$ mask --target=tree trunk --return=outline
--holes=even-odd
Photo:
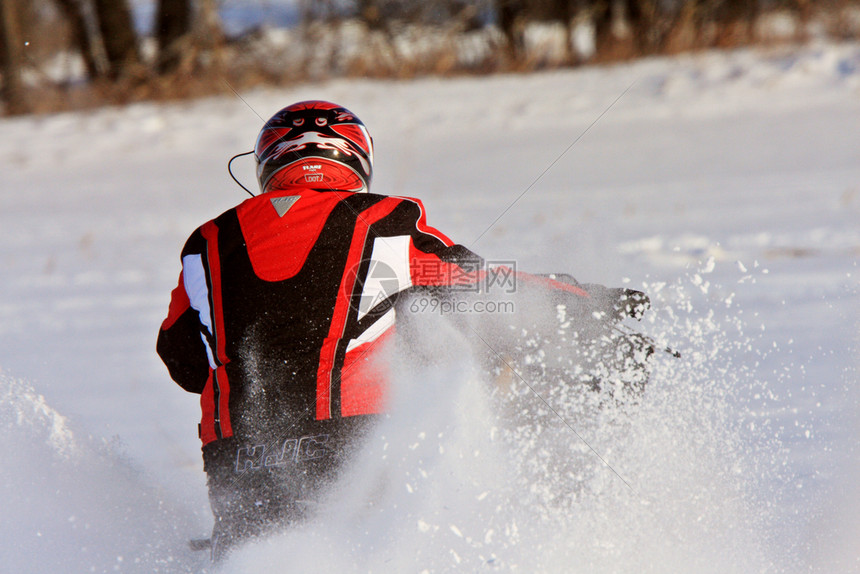
[[[22,59],[22,44],[20,25],[16,0],[0,0],[0,69],[3,75],[2,98],[6,106],[6,111],[8,115],[22,114],[28,112],[29,108],[20,74]]]
[[[80,2],[75,0],[57,0],[57,4],[69,23],[71,29],[73,45],[79,50],[84,61],[88,77],[92,79],[100,77],[107,73],[107,67],[103,53],[100,60],[97,55],[96,48],[98,37],[93,35],[93,29],[88,27],[86,17]]]
[[[525,48],[522,30],[525,8],[523,0],[495,0],[495,5],[499,26],[507,41],[507,46],[510,57],[515,61],[519,61],[524,55]]]
[[[224,64],[221,49],[224,42],[224,34],[220,16],[217,7],[216,0],[199,0],[196,14],[194,18],[193,29],[196,47],[200,50],[200,62],[203,67],[212,70],[217,74],[223,74]]]
[[[109,75],[115,79],[125,76],[134,75],[141,62],[136,36],[127,0],[93,0],[100,30],[109,66]]]
[[[634,35],[630,20],[631,6],[635,0],[604,0],[596,2],[594,16],[596,36],[597,52],[602,57],[610,59],[629,57],[633,51],[634,41]]]
[[[581,10],[579,0],[555,0],[555,11],[557,18],[564,26],[566,30],[564,52],[565,54],[564,59],[567,64],[571,64],[575,62],[577,58],[574,49],[574,37],[576,22],[576,18]]]
[[[359,17],[370,30],[378,30],[382,29],[384,24],[378,0],[357,0],[357,9]]]
[[[224,35],[220,16],[217,7],[216,0],[199,0],[198,5],[198,9],[195,26],[196,32],[200,37],[198,41],[204,49],[209,50],[218,48],[223,43]]]
[[[712,16],[717,26],[718,32],[716,43],[719,47],[733,47],[746,44],[752,39],[752,28],[759,12],[759,0],[723,0],[714,7]]]
[[[156,18],[156,31],[158,47],[158,73],[168,73],[176,70],[182,61],[183,55],[187,55],[191,46],[190,37],[192,29],[192,9],[190,0],[159,0]]]

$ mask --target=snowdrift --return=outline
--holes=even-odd
[[[0,469],[0,497],[3,501],[0,517],[0,563],[5,572],[187,572],[196,571],[196,558],[188,554],[186,539],[190,531],[189,513],[174,501],[167,500],[156,484],[122,455],[119,445],[80,435],[69,420],[52,408],[26,382],[0,375],[0,427],[4,435],[0,456],[5,462]]]

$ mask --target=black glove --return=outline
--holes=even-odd
[[[609,320],[619,321],[629,317],[639,320],[643,317],[645,312],[650,308],[650,299],[644,292],[623,288],[610,288],[597,284],[582,284],[581,288],[589,294],[592,300],[593,310],[599,313],[605,313]]]

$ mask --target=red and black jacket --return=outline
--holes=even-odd
[[[419,200],[378,195],[289,190],[273,191],[251,198],[195,230],[182,250],[182,272],[158,338],[157,350],[173,378],[184,390],[201,394],[200,436],[204,445],[226,437],[254,440],[269,433],[300,435],[330,429],[350,417],[380,413],[384,408],[386,395],[384,365],[374,361],[376,348],[393,333],[394,310],[390,298],[413,286],[440,286],[477,281],[476,256],[426,224],[424,209]]]

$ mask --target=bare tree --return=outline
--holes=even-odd
[[[158,47],[158,55],[157,68],[159,73],[168,73],[178,69],[183,59],[183,53],[188,56],[191,43],[192,21],[192,8],[190,0],[159,0],[156,17],[156,32]]]
[[[29,108],[20,74],[23,57],[21,49],[22,44],[18,6],[16,0],[0,0],[0,69],[3,75],[2,98],[6,106],[6,111],[9,115],[26,113]]]
[[[566,39],[564,48],[565,52],[565,59],[567,63],[573,63],[576,59],[573,49],[576,19],[583,10],[583,0],[553,0],[550,5],[550,13],[553,19],[560,21],[564,26],[566,30]]]
[[[509,57],[516,61],[521,59],[524,55],[525,49],[525,43],[523,33],[524,21],[526,17],[527,0],[495,0],[495,8],[499,26],[506,39],[507,43],[506,49]]]
[[[747,0],[718,0],[711,3],[714,5],[713,14],[719,26],[720,34],[716,41],[718,45],[732,46],[748,42],[752,39],[752,26],[760,12],[759,2]]]
[[[214,49],[223,42],[223,32],[221,20],[217,8],[217,0],[199,0],[197,14],[195,20],[194,26],[196,33],[200,38],[199,43],[206,49]]]
[[[127,0],[94,0],[94,5],[100,31],[109,67],[109,75],[114,79],[135,74],[140,67],[141,61],[137,40]]]
[[[71,30],[73,44],[80,53],[84,61],[87,72],[89,78],[96,78],[104,76],[108,71],[108,66],[96,27],[92,19],[88,20],[84,4],[79,0],[56,0],[57,5],[68,22]]]
[[[204,66],[215,70],[220,73],[223,67],[221,48],[224,42],[224,34],[221,19],[217,7],[217,0],[198,0],[197,10],[193,20],[193,30],[196,46],[199,51],[199,61],[202,61]]]
[[[649,37],[653,33],[651,26],[655,23],[657,0],[604,0],[593,3],[595,7],[593,11],[598,52],[611,57],[628,57],[636,55],[650,49],[650,45],[656,43]]]
[[[369,30],[378,30],[383,28],[384,24],[382,9],[379,0],[357,0],[357,10],[359,19],[363,21]]]

